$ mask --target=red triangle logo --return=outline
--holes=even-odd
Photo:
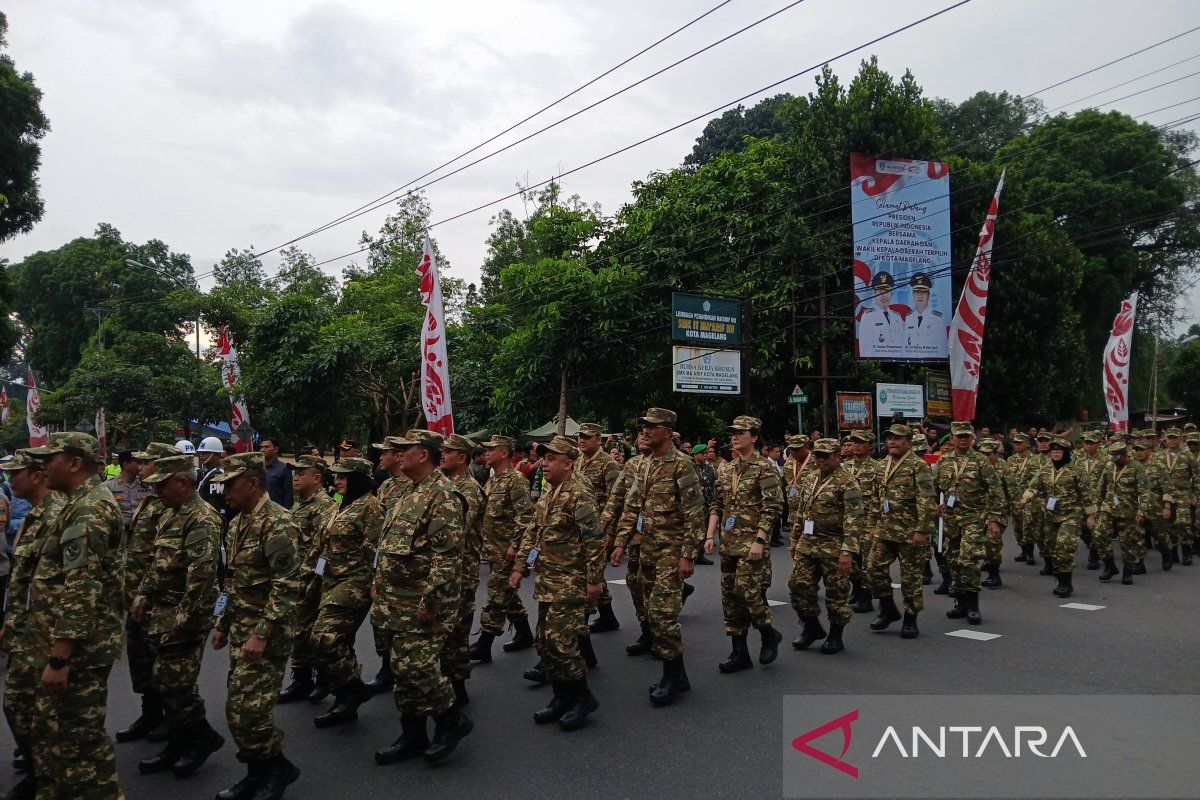
[[[859,718],[859,710],[856,709],[803,734],[793,740],[792,745],[794,749],[844,773],[856,779],[859,775],[859,769],[842,760],[849,748],[852,736],[851,724]],[[835,730],[842,730],[843,744],[840,754],[836,757],[812,747],[809,743]]]

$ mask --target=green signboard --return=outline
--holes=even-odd
[[[741,345],[742,326],[740,301],[723,298],[710,297],[674,292],[672,296],[672,337],[677,342],[714,347],[735,347]]]
[[[926,413],[932,418],[947,420],[951,419],[952,413],[952,403],[951,380],[949,372],[931,371],[926,372],[925,384],[926,392]]]

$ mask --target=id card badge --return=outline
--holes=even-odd
[[[890,513],[891,509],[890,502],[888,499],[884,499],[882,505],[882,512],[886,514],[886,513]]]
[[[317,576],[323,576],[326,568],[327,562],[326,558],[322,557],[318,557],[314,571]]]
[[[228,564],[228,560],[225,547],[222,543],[220,550],[220,558],[222,564]]]
[[[815,534],[815,525],[813,520],[805,520],[803,524],[803,534],[806,535],[811,536]]]
[[[378,568],[379,561],[380,559],[381,549],[377,548],[374,558],[373,564],[373,568]]]
[[[952,509],[956,507],[957,499],[956,495],[952,494],[947,496],[945,504],[947,508],[951,508]]]
[[[789,490],[788,496],[791,497],[795,497],[798,491],[799,490],[795,487],[791,487]]]
[[[532,547],[525,560],[526,565],[532,567],[536,561],[540,553],[539,547]]]
[[[726,531],[732,531],[734,528],[737,520],[733,517],[728,517],[725,522],[725,527],[724,525]]]
[[[643,531],[643,515],[639,514],[636,521],[636,529],[639,533]]]
[[[1114,494],[1112,498],[1112,506],[1117,507],[1120,505],[1119,500],[1119,495]]]
[[[1056,510],[1057,506],[1057,498],[1053,497],[1049,497],[1046,502],[1046,510],[1052,512]]]
[[[228,604],[228,594],[222,591],[218,596],[214,606],[213,616],[222,616]]]

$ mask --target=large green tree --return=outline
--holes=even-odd
[[[8,24],[6,16],[0,11],[0,243],[19,233],[28,232],[44,214],[44,203],[40,195],[37,174],[41,158],[40,140],[49,129],[49,122],[40,107],[42,92],[36,86],[30,72],[18,72],[11,56],[6,53]]]

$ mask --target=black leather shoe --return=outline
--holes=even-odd
[[[641,634],[637,640],[626,647],[626,653],[630,656],[638,656],[650,653],[653,643],[653,639],[647,622],[641,622]]]
[[[220,749],[225,744],[225,739],[204,719],[189,728],[185,742],[182,754],[176,761],[172,769],[177,778],[184,778],[193,774],[202,767],[212,753]]]
[[[748,651],[747,638],[745,634],[732,636],[732,650],[728,658],[720,662],[718,666],[720,673],[731,673],[753,668],[753,663]]]
[[[292,669],[292,679],[290,684],[281,691],[277,699],[277,704],[287,704],[307,699],[315,685],[312,669],[301,667]]]
[[[657,707],[673,704],[679,693],[689,691],[690,685],[685,671],[682,657],[663,661],[663,673],[659,683],[652,687],[649,696],[651,704]]]
[[[469,657],[471,661],[481,663],[492,663],[491,648],[495,638],[494,634],[485,631],[480,633],[479,637],[469,648]]]
[[[451,709],[435,717],[436,724],[434,737],[430,745],[424,752],[424,760],[429,763],[437,763],[448,757],[456,748],[459,742],[473,730],[473,723],[469,718],[456,709]]]
[[[313,722],[317,728],[325,728],[357,720],[358,716],[358,707],[372,696],[358,677],[339,688],[334,693],[335,701],[326,712],[315,717]]]
[[[402,714],[401,719],[402,734],[390,745],[376,751],[374,757],[377,764],[384,765],[395,763],[410,758],[422,755],[429,745],[429,741],[427,733],[427,717],[423,715]]]
[[[390,662],[390,657],[385,657],[382,662],[380,667],[375,676],[372,680],[363,684],[371,695],[381,694],[392,690],[395,682],[394,675],[391,669]]]
[[[229,788],[219,791],[215,796],[216,800],[250,800],[266,776],[270,762],[262,760],[252,760],[247,765],[247,774],[238,782]]]
[[[877,631],[881,631],[885,629],[894,622],[902,619],[901,615],[895,604],[893,597],[889,595],[879,599],[880,609],[879,614],[870,624],[871,629]]]
[[[7,795],[5,795],[6,800],[35,800],[37,793],[37,781],[34,775],[28,774],[14,785]]]
[[[828,635],[817,617],[808,617],[802,619],[803,628],[800,636],[792,641],[793,648],[797,650],[804,650],[810,647],[812,644]]]
[[[256,793],[252,796],[254,800],[280,800],[286,788],[297,780],[300,775],[300,770],[281,753],[267,762],[266,774]]]
[[[567,712],[574,702],[574,698],[567,693],[566,685],[557,683],[553,687],[553,694],[547,706],[534,712],[533,717],[536,724],[547,724],[557,721]]]
[[[589,624],[589,631],[593,633],[599,633],[620,630],[620,624],[613,611],[611,605],[598,605],[598,617]]]
[[[524,679],[541,685],[546,685],[549,681],[546,674],[543,662],[540,658],[537,663],[532,667],[524,671],[523,676]]]
[[[184,753],[185,745],[190,739],[191,731],[181,728],[170,728],[167,744],[161,751],[154,755],[138,761],[138,770],[143,774],[154,774],[171,770],[175,763]]]
[[[827,655],[836,654],[844,650],[844,646],[842,637],[844,626],[831,623],[828,636],[820,648],[820,652]]]
[[[332,690],[327,678],[321,671],[315,670],[314,685],[307,699],[310,704],[315,704],[319,703],[328,697]]]
[[[148,737],[152,730],[163,724],[164,717],[157,695],[149,692],[141,696],[141,714],[133,723],[126,728],[116,732],[115,737],[117,742],[122,743],[140,740]]]
[[[560,728],[565,731],[575,730],[584,726],[588,715],[598,710],[599,705],[597,700],[587,687],[586,679],[574,682],[572,689],[572,704],[560,718],[559,723]]]
[[[761,643],[759,657],[759,663],[762,665],[768,665],[775,661],[778,656],[778,647],[783,638],[782,634],[775,629],[770,625],[766,625],[758,628],[761,636]]]
[[[502,650],[507,653],[518,652],[532,647],[534,643],[534,638],[527,617],[519,618],[513,623],[515,633],[513,639],[503,645]]]
[[[904,613],[903,620],[900,636],[905,639],[914,639],[920,634],[917,625],[917,614]]]

